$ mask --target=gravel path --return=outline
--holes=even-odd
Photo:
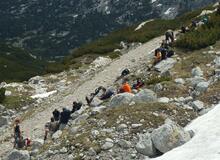
[[[101,71],[97,73],[88,80],[80,84],[74,84],[70,85],[70,89],[66,91],[70,94],[64,97],[59,92],[58,95],[53,98],[53,102],[51,102],[51,98],[47,100],[45,100],[43,108],[45,108],[44,110],[37,112],[29,118],[23,121],[21,127],[25,134],[33,139],[40,138],[42,139],[44,134],[44,126],[45,122],[49,121],[51,116],[52,111],[56,108],[60,109],[64,106],[71,106],[73,101],[74,100],[78,100],[83,101],[87,93],[93,93],[94,89],[101,85],[106,87],[112,85],[116,78],[116,77],[120,75],[122,69],[127,68],[131,69],[137,66],[142,63],[146,63],[148,58],[152,56],[151,52],[158,47],[163,38],[162,36],[150,41],[140,46],[135,49],[130,51],[111,63],[111,64],[107,66]],[[0,144],[0,157],[12,149],[12,143],[9,141],[5,141]],[[12,133],[7,133],[8,135]],[[2,139],[2,135],[0,139]]]

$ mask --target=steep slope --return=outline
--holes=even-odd
[[[149,0],[122,0],[118,1],[102,0],[50,0],[45,2],[44,0],[32,0],[28,1],[24,0],[17,1],[11,0],[0,2],[0,12],[1,16],[0,21],[1,24],[0,29],[1,40],[6,40],[15,45],[24,47],[24,48],[32,50],[36,55],[47,57],[62,56],[70,50],[78,47],[82,44],[88,42],[104,35],[114,30],[127,26],[152,18],[162,17],[165,18],[173,18],[181,12],[190,10],[199,7],[204,6],[211,1],[209,0],[182,1],[170,0],[172,1],[162,0],[153,1]],[[210,2],[214,2],[218,0],[213,0]]]
[[[0,82],[3,81],[21,81],[29,79],[31,77],[35,76],[35,75],[43,73],[44,67],[44,62],[41,61],[36,59],[35,58],[34,56],[30,54],[26,51],[19,48],[13,47],[9,45],[2,43],[0,43]]]

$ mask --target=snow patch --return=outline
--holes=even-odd
[[[183,145],[168,152],[162,156],[154,159],[155,160],[208,160],[219,160],[220,158],[220,150],[219,152],[220,144],[220,127],[219,123],[220,119],[220,104],[206,114],[196,119],[189,125],[184,129],[189,130],[193,130],[195,133],[195,135],[190,141]]]
[[[138,26],[135,30],[136,31],[140,29],[146,24],[152,21],[154,21],[154,19],[150,19],[150,20],[143,22],[140,24]]]
[[[37,98],[45,98],[49,97],[49,96],[54,94],[57,93],[57,90],[54,90],[54,91],[42,93],[43,94],[37,94],[30,97],[34,99]]]
[[[166,9],[168,10],[163,13],[166,15],[170,15],[168,14],[172,13],[173,10],[175,10],[175,8],[168,8],[170,9]]]

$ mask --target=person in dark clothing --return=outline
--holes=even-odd
[[[117,78],[115,82],[116,82],[121,79],[128,75],[129,73],[130,75],[130,70],[126,68],[127,69],[125,69],[122,71],[120,76],[118,77]]]
[[[60,115],[60,123],[63,124],[67,124],[70,118],[71,112],[71,111],[65,108],[63,108],[63,110]]]
[[[165,41],[167,40],[163,40],[160,47],[161,48],[169,49],[169,44]]]
[[[60,113],[56,108],[52,113],[55,121],[59,121],[60,115]]]
[[[167,54],[168,50],[165,48],[160,48],[161,56],[161,60],[163,60],[167,58]]]
[[[82,105],[82,104],[83,103],[79,102],[74,101],[73,104],[71,113],[73,113],[81,109]]]
[[[168,58],[172,57],[175,53],[173,50],[169,50],[167,54],[167,58]]]
[[[14,140],[15,138],[14,144],[14,148],[17,148],[18,147],[21,140],[21,135],[20,124],[19,126],[20,120],[18,119],[15,120],[14,133]]]
[[[114,95],[114,89],[111,87],[107,89],[103,87],[102,90],[103,94],[101,95],[99,99],[101,100],[105,100],[109,98],[113,95]]]
[[[220,15],[220,6],[219,4],[217,11],[216,10],[216,15]]]
[[[144,83],[139,77],[136,82],[132,87],[132,89],[134,89],[138,90],[145,85],[144,84]]]
[[[99,93],[104,87],[101,86],[99,87],[96,89],[95,88],[95,92],[90,94],[89,96],[85,96],[87,97],[85,98],[88,105],[90,105],[94,98],[94,97],[98,95]]]
[[[181,28],[181,33],[186,33],[186,28],[187,27],[183,26]]]

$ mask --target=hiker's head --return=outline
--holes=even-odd
[[[54,122],[55,120],[52,116],[51,118],[51,122]]]
[[[137,78],[137,81],[138,83],[141,82],[141,78]]]
[[[64,107],[61,109],[64,111],[68,110]]]
[[[20,119],[18,118],[15,119],[15,124],[19,124],[20,123]]]
[[[74,100],[73,105],[76,105],[78,103],[75,101]]]

